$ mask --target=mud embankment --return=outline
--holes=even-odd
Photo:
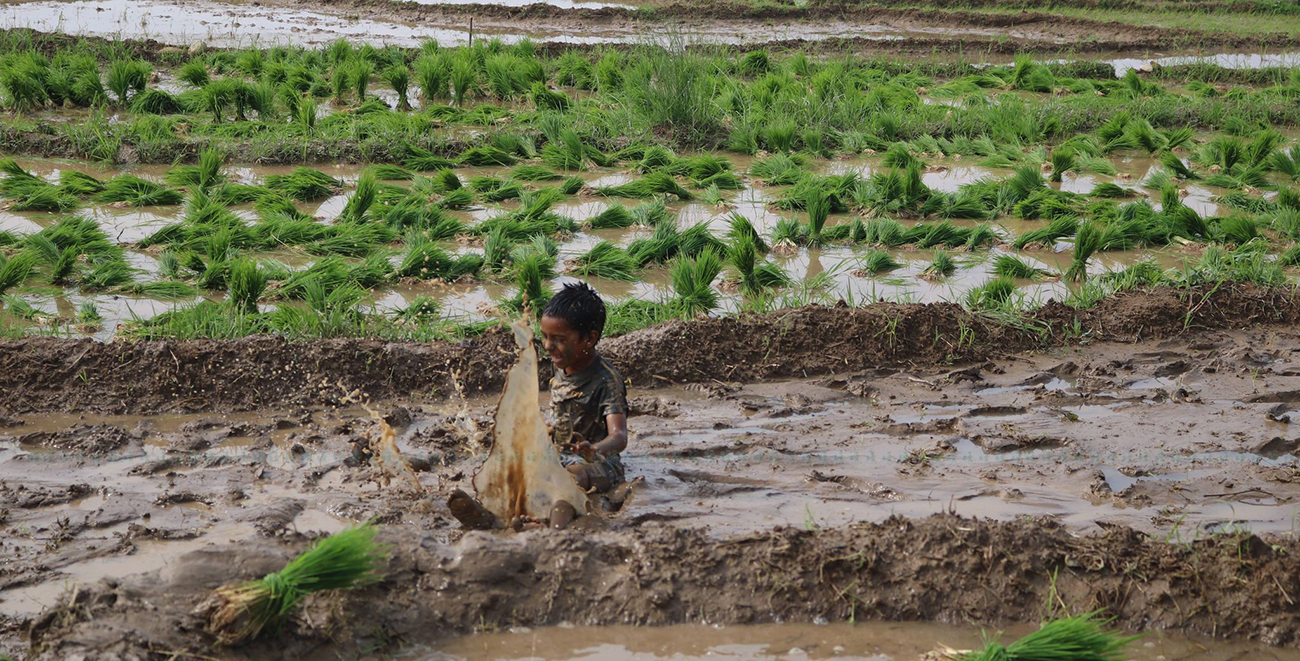
[[[1245,284],[1192,289],[1166,288],[1114,296],[1082,312],[1053,301],[1013,324],[1003,324],[951,304],[875,304],[861,308],[812,306],[773,312],[667,323],[604,341],[602,349],[635,385],[646,386],[723,380],[744,382],[851,372],[884,365],[962,363],[1020,350],[1063,344],[1083,339],[1128,341],[1172,336],[1188,330],[1233,328],[1300,321],[1300,298],[1289,288],[1266,289]],[[497,329],[461,342],[405,343],[349,339],[295,342],[269,337],[223,340],[116,342],[32,338],[0,341],[0,412],[80,411],[123,414],[250,410],[262,406],[327,405],[340,402],[352,393],[375,399],[444,398],[455,392],[457,384],[468,394],[498,391],[514,355],[508,331]]]
[[[1051,603],[1078,610],[1104,608],[1130,630],[1175,629],[1218,636],[1245,636],[1277,645],[1294,645],[1300,628],[1300,610],[1291,597],[1300,593],[1300,545],[1293,540],[1274,546],[1252,536],[1228,535],[1181,544],[1153,540],[1125,528],[1077,538],[1049,519],[996,523],[939,515],[923,520],[890,519],[881,523],[823,530],[784,529],[725,540],[665,525],[650,525],[633,532],[604,535],[537,532],[506,538],[475,532],[453,547],[411,530],[386,529],[382,538],[395,550],[382,584],[353,593],[309,600],[304,617],[276,640],[237,650],[235,657],[295,656],[326,648],[344,654],[380,639],[397,648],[480,627],[532,626],[558,623],[593,624],[747,623],[854,619],[933,620],[954,623],[1036,621]],[[206,549],[183,556],[165,570],[80,590],[68,606],[50,611],[32,626],[33,651],[41,658],[67,658],[78,654],[211,653],[210,643],[193,611],[209,589],[235,578],[256,578],[280,565],[304,544],[257,543]]]

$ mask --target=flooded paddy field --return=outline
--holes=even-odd
[[[40,658],[932,658],[944,648],[978,648],[987,630],[1018,638],[1056,615],[1101,612],[1118,632],[1147,633],[1123,652],[1130,659],[1294,659],[1300,646],[1300,433],[1300,300],[1294,292],[1300,257],[1300,75],[1287,39],[1225,37],[1212,52],[1188,46],[1206,34],[1069,20],[901,8],[869,12],[894,53],[967,34],[997,46],[979,63],[946,56],[910,60],[796,49],[789,39],[872,37],[866,10],[793,7],[680,8],[562,3],[528,6],[302,3],[249,4],[8,3],[3,18],[51,33],[153,37],[161,42],[81,40],[11,29],[0,47],[0,448],[0,655]],[[629,381],[628,485],[565,530],[464,531],[445,504],[482,466],[515,341],[504,325],[575,279],[591,282],[609,306],[601,351]],[[373,585],[309,596],[282,630],[242,646],[223,645],[202,613],[213,588],[267,575],[321,538],[370,522],[389,553]],[[748,49],[606,48],[644,31],[639,19],[686,22],[702,15],[754,40]],[[1117,36],[1079,49],[1092,59],[1008,56],[1107,28]],[[394,480],[378,449],[389,431],[414,478]],[[459,48],[459,22],[473,15],[483,38]],[[249,48],[252,30],[284,47]]]

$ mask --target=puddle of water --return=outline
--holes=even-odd
[[[648,661],[658,659],[865,659],[873,661],[913,660],[944,645],[958,649],[981,648],[985,631],[977,628],[930,623],[868,621],[854,624],[784,624],[717,626],[690,624],[661,627],[636,627],[630,626],[521,628],[499,633],[482,633],[456,638],[436,646],[437,651],[455,658],[537,659],[631,659]],[[1191,661],[1226,661],[1233,659],[1300,661],[1300,651],[1269,647],[1247,641],[1225,641],[1153,632],[1128,646],[1123,658],[1141,661],[1180,659]],[[1009,626],[1002,640],[1009,642],[1034,630],[1030,625]]]
[[[1149,67],[1152,63],[1162,66],[1169,66],[1193,64],[1214,64],[1227,69],[1256,69],[1277,67],[1290,68],[1300,66],[1300,52],[1288,52],[1286,53],[1224,53],[1209,55],[1177,56],[1157,58],[1121,58],[1102,61],[1113,66],[1117,76],[1123,76],[1131,69]]]

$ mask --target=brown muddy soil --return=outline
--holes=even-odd
[[[1294,300],[1287,292],[1242,287],[1236,291],[1158,292],[1121,297],[1079,317],[1050,305],[1031,322],[1076,329],[1071,342],[1047,347],[1034,332],[996,325],[943,305],[801,309],[764,316],[670,324],[609,341],[607,351],[637,382],[630,394],[632,439],[624,458],[634,491],[619,511],[581,518],[569,532],[463,533],[442,504],[452,488],[465,487],[483,459],[480,430],[490,421],[500,370],[513,359],[504,334],[455,345],[395,345],[340,341],[288,346],[266,338],[224,343],[97,344],[41,340],[3,345],[4,409],[0,418],[0,653],[36,652],[44,658],[180,653],[257,658],[283,654],[314,659],[433,646],[452,633],[516,625],[782,621],[929,620],[985,626],[1037,620],[1052,590],[1070,610],[1106,608],[1131,630],[1168,629],[1300,647],[1298,528],[1300,347]],[[395,550],[382,584],[348,595],[313,598],[279,643],[216,651],[192,612],[208,588],[273,570],[315,537],[373,518]],[[360,387],[393,428],[420,481],[420,492],[389,481],[367,451],[379,425],[341,393]],[[454,367],[471,390],[467,403],[442,386]]]
[[[1292,289],[1229,285],[1191,290],[1167,288],[1110,297],[1093,309],[1080,311],[1052,301],[1011,327],[951,304],[876,304],[862,308],[813,306],[773,312],[667,323],[603,342],[602,349],[634,384],[643,386],[735,380],[744,381],[847,373],[885,365],[929,365],[972,361],[1009,352],[1081,340],[1134,340],[1167,338],[1190,329],[1238,328],[1261,323],[1295,323],[1300,317],[1300,300]],[[378,400],[410,396],[447,397],[459,387],[468,394],[497,391],[513,357],[509,332],[500,328],[461,342],[405,343],[345,339],[295,343],[267,336],[231,341],[96,342],[41,338],[0,341],[0,413],[63,412],[142,413],[252,410],[264,406],[333,405],[352,393]]]

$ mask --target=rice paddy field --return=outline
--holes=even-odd
[[[705,658],[1300,659],[1296,402],[1300,401],[1300,12],[1282,2],[911,3],[482,4],[283,0],[255,3],[6,2],[0,22],[0,658]],[[601,350],[629,381],[628,487],[565,530],[464,532],[444,503],[480,469],[515,344],[508,326],[576,279],[592,283],[609,307]],[[1051,651],[1063,639],[1088,642],[1092,656]]]

